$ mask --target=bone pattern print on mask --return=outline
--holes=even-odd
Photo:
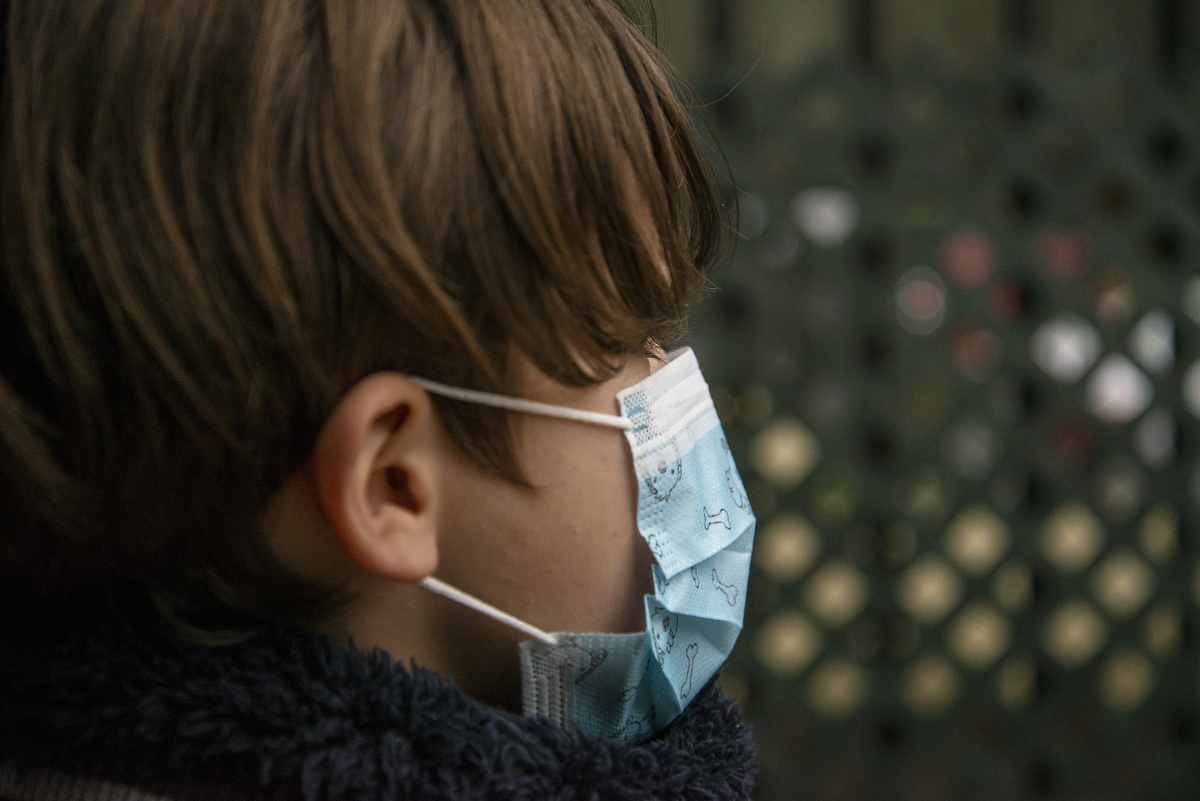
[[[737,586],[721,582],[719,578],[717,569],[713,568],[711,576],[714,587],[724,595],[729,606],[735,606],[737,601],[738,590]]]
[[[705,521],[704,526],[706,531],[715,525],[722,525],[727,530],[731,530],[732,527],[730,521],[728,511],[723,508],[714,513],[710,513],[707,508],[704,508]]]
[[[686,699],[691,693],[695,659],[699,651],[699,647],[697,643],[692,643],[687,648],[685,652],[688,661],[685,681],[682,686],[680,692],[680,700]]]

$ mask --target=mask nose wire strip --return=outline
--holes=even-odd
[[[532,637],[552,646],[557,646],[557,640],[554,636],[523,621],[481,600],[459,590],[429,575],[420,582],[421,586],[435,593],[473,609],[491,618],[515,628]]]
[[[583,410],[519,398],[450,386],[426,379],[410,376],[411,380],[428,392],[457,400],[482,404],[522,412],[588,423],[617,429],[628,430],[633,428],[633,422],[627,417]]]

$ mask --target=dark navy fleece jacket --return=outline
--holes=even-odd
[[[548,720],[515,716],[474,702],[434,672],[416,668],[408,671],[385,655],[341,647],[323,635],[274,630],[233,646],[214,648],[166,643],[114,626],[73,634],[44,645],[0,644],[0,765],[17,772],[48,770],[102,779],[182,801],[189,799],[565,799],[749,799],[753,780],[754,743],[738,709],[710,685],[667,730],[646,744],[634,746],[556,726]]]

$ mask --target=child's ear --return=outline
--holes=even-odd
[[[437,565],[437,481],[441,441],[439,425],[427,394],[412,381],[397,373],[378,373],[361,380],[340,400],[318,435],[311,463],[320,508],[340,542],[354,561],[371,573],[412,583],[432,574]]]

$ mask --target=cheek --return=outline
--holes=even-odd
[[[649,550],[636,528],[637,483],[624,437],[605,431],[578,432],[592,440],[571,451],[552,452],[549,447],[539,455],[531,454],[531,479],[536,471],[538,489],[530,525],[539,532],[530,542],[531,558],[527,566],[541,572],[538,581],[545,590],[545,603],[539,611],[560,621],[557,630],[596,631],[622,631],[644,627],[644,621],[639,625],[642,593],[652,591]],[[541,465],[533,470],[534,460]]]
[[[453,496],[448,499],[440,539],[439,577],[537,626],[551,631],[598,632],[636,631],[645,628],[642,595],[653,591],[650,553],[636,526],[637,485],[627,444],[617,431],[579,429],[578,424],[564,424],[558,432],[552,424],[523,432],[520,455],[533,489],[518,487],[478,471],[467,480],[453,482]]]

